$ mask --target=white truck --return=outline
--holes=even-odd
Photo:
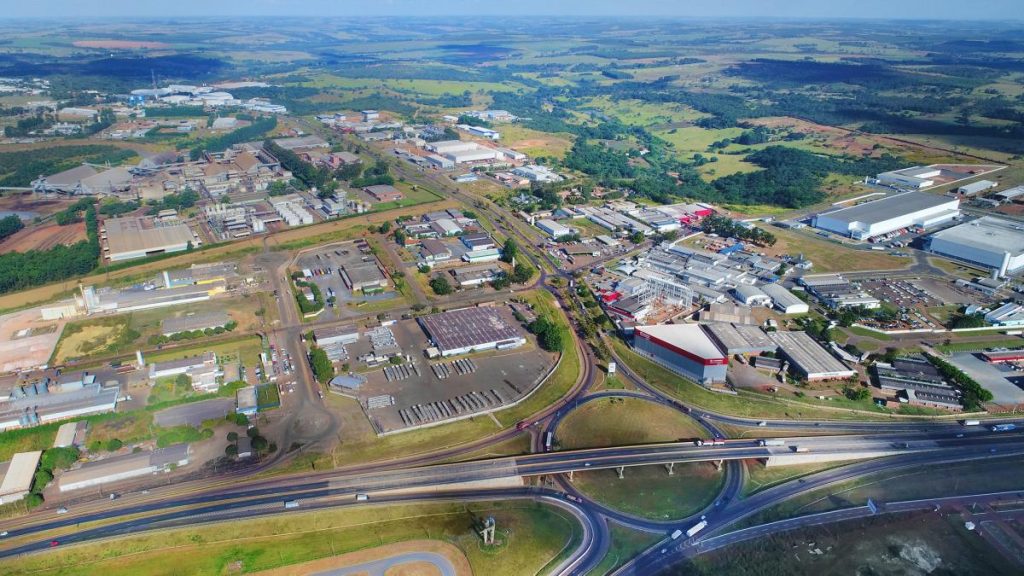
[[[678,539],[683,533],[683,531],[679,529],[676,529],[675,531],[671,533],[671,539],[674,540]]]
[[[703,520],[698,523],[692,527],[688,529],[685,533],[688,538],[692,537],[707,527],[707,520]]]
[[[976,426],[980,425],[980,421],[978,420],[964,420],[961,422],[962,426]]]
[[[764,447],[769,446],[785,446],[785,440],[781,439],[763,439],[759,441],[758,445]]]
[[[368,494],[360,493],[355,496],[356,500],[361,502],[363,501],[367,501],[369,498]]]
[[[793,445],[795,446],[791,446],[792,451],[798,453],[810,452],[809,451],[808,447]]]
[[[284,508],[287,509],[291,509],[298,508],[299,504],[298,500],[291,500],[289,501],[285,501],[284,504]]]

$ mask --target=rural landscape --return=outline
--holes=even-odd
[[[643,0],[637,10],[568,1],[557,10],[439,3],[436,15],[403,0],[376,7],[254,5],[252,15],[216,16],[189,0],[163,14],[150,5],[83,16],[65,0],[44,0],[55,9],[46,19],[29,10],[0,20],[0,570],[12,575],[564,575],[1021,574],[1024,568],[1024,12],[998,0],[968,18],[948,1],[907,20],[900,2],[874,16],[838,2],[833,16],[697,11]]]

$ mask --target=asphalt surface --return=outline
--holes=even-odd
[[[313,573],[313,576],[352,576],[356,575],[377,576],[383,576],[391,568],[413,563],[427,563],[435,567],[441,576],[456,576],[455,568],[447,558],[439,554],[428,552],[412,552],[342,568]]]

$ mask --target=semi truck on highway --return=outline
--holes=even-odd
[[[962,421],[961,422],[962,426],[976,426],[980,425],[980,421],[976,420],[964,420]]]
[[[692,537],[703,530],[708,524],[706,520],[703,520],[698,523],[692,527],[688,529],[685,533],[688,538]]]
[[[284,508],[287,509],[291,509],[298,508],[300,503],[296,500],[291,500],[289,501],[285,501],[284,504]]]
[[[546,435],[545,446],[545,451],[551,451],[552,445],[553,436],[553,432],[549,431]]]
[[[363,493],[360,493],[355,496],[356,501],[366,501],[369,499],[368,495]]]
[[[791,447],[792,451],[798,453],[809,452],[809,448],[802,446],[797,446],[795,445]]]
[[[759,446],[765,447],[768,446],[785,446],[785,440],[781,439],[763,439],[758,442]]]
[[[1008,423],[1004,424],[997,424],[990,427],[993,432],[999,432],[1012,431],[1016,429],[1016,425],[1012,423]]]

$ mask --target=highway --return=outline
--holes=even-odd
[[[763,457],[767,450],[752,441],[732,441],[733,445],[720,448],[707,448],[681,443],[555,452],[353,475],[339,475],[323,481],[286,483],[273,486],[248,488],[244,485],[179,499],[128,506],[113,505],[108,510],[9,529],[8,538],[27,536],[56,528],[144,513],[148,515],[61,537],[64,542],[81,542],[157,526],[168,520],[201,520],[207,514],[269,505],[265,513],[273,513],[285,500],[345,497],[351,500],[356,492],[373,494],[385,490],[446,487],[458,491],[457,483],[515,476],[536,476],[566,473],[570,471],[715,459],[742,459]],[[720,524],[725,525],[750,515],[768,504],[817,487],[840,481],[852,474],[861,475],[902,463],[913,465],[937,461],[1024,454],[1024,433],[994,433],[982,431],[969,437],[951,438],[938,434],[921,434],[916,441],[926,444],[918,452],[912,447],[905,455],[827,471],[804,483],[782,485],[744,500],[741,507],[723,507]],[[850,438],[841,436],[813,439],[817,444],[815,450],[840,452],[862,444],[889,443],[893,438],[888,436]],[[47,538],[0,551],[1,557],[46,549],[50,545]],[[436,495],[421,495],[426,500]]]
[[[994,433],[983,427],[965,428],[954,422],[900,419],[890,421],[774,420],[729,416],[682,403],[646,383],[617,357],[619,373],[638,390],[591,392],[598,362],[590,348],[574,331],[572,351],[580,357],[582,370],[571,390],[561,399],[523,421],[533,435],[534,454],[437,464],[513,438],[524,432],[514,427],[461,445],[400,458],[337,469],[259,479],[238,475],[183,483],[147,495],[91,505],[62,516],[44,512],[3,524],[9,539],[18,538],[17,544],[0,549],[0,558],[49,550],[49,531],[102,520],[108,524],[58,536],[61,545],[100,540],[146,530],[285,513],[283,501],[300,500],[302,510],[407,502],[530,499],[555,506],[576,518],[582,532],[576,549],[550,571],[554,574],[585,574],[599,562],[610,545],[607,521],[662,535],[691,526],[699,515],[708,516],[709,528],[691,540],[664,540],[623,566],[616,574],[653,574],[683,559],[739,541],[794,528],[858,517],[864,510],[854,509],[729,531],[736,523],[796,496],[870,474],[895,469],[1024,454],[1024,432]],[[692,416],[707,432],[706,439],[724,439],[723,425],[794,432],[783,446],[760,446],[756,439],[722,440],[721,445],[696,445],[690,440],[660,444],[544,452],[543,441],[572,410],[593,400],[612,397],[629,397],[655,402]],[[587,500],[565,476],[578,471],[609,469],[636,466],[721,460],[726,465],[723,490],[705,509],[688,519],[666,522],[643,520]],[[257,256],[278,295],[279,325],[267,328],[266,337],[293,357],[298,384],[280,417],[281,447],[328,448],[337,437],[341,422],[324,404],[299,334],[323,322],[301,323],[286,276],[297,255],[273,250],[264,238],[263,252]],[[442,177],[421,173],[399,163],[398,174],[413,182],[421,180],[471,206],[498,216],[494,226],[520,243],[522,256],[538,270],[537,280],[519,289],[543,288],[554,294],[564,312],[575,307],[548,281],[548,269],[566,282],[571,276],[546,253],[535,254],[536,231],[523,230],[513,214],[489,201],[466,193]],[[805,453],[848,460],[869,452],[881,457],[815,473],[740,499],[745,477],[744,459],[791,458]],[[459,484],[521,476],[553,476],[562,491],[533,488],[469,491]],[[260,471],[282,462],[300,451],[282,450],[260,466]],[[355,502],[355,493],[370,493],[371,502]],[[423,303],[427,295],[416,289],[416,301]],[[572,314],[567,314],[570,325],[579,329]],[[391,249],[387,250],[396,265],[402,266]],[[1024,426],[1024,420],[999,419]],[[798,437],[809,430],[817,435]],[[477,294],[464,301],[476,302]],[[808,450],[797,454],[792,447]]]

